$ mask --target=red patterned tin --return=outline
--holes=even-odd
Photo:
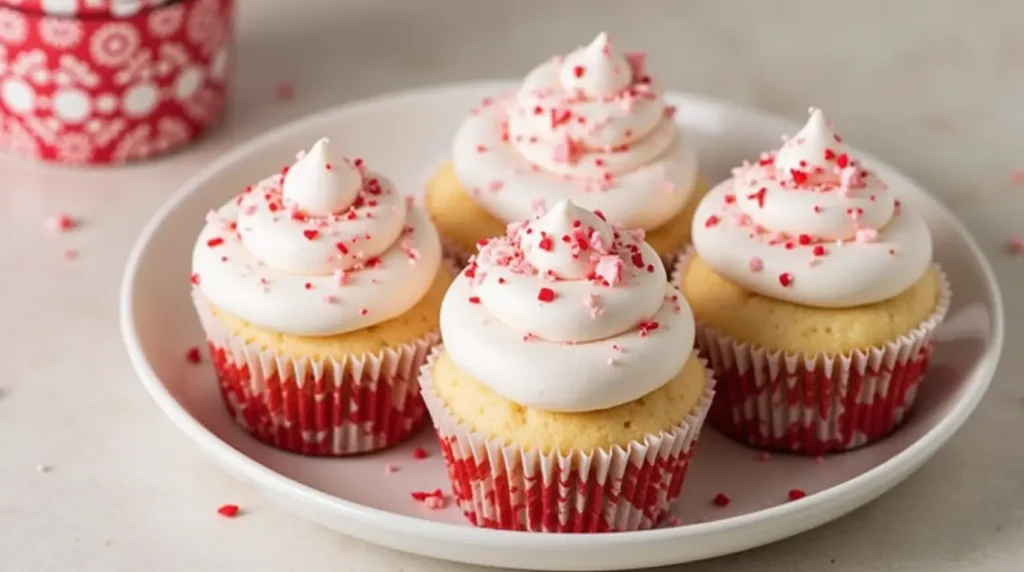
[[[80,165],[123,163],[174,150],[193,140],[218,121],[223,112],[232,58],[234,0],[0,0],[0,149],[41,160]]]

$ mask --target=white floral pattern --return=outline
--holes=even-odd
[[[28,33],[28,24],[24,15],[18,11],[6,8],[0,8],[0,41],[8,45],[21,44],[26,40]]]
[[[42,41],[46,44],[55,48],[62,49],[70,48],[76,45],[81,41],[82,33],[82,27],[81,23],[73,19],[61,18],[44,18],[39,25],[39,34]]]
[[[165,8],[152,11],[148,17],[148,26],[151,33],[158,38],[166,38],[176,33],[181,27],[184,21],[184,7],[180,4],[176,4]]]
[[[138,30],[127,22],[111,22],[104,25],[93,34],[90,43],[90,52],[93,62],[106,67],[117,67],[126,63],[139,48],[140,40]]]
[[[59,138],[56,144],[58,158],[64,163],[73,164],[87,164],[93,156],[93,145],[88,135],[84,133],[67,133]]]

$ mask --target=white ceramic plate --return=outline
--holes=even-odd
[[[992,378],[1003,340],[1003,311],[995,279],[979,248],[952,214],[924,191],[913,190],[902,199],[925,216],[934,234],[937,257],[953,281],[954,301],[915,413],[903,429],[877,445],[820,461],[776,455],[767,461],[707,429],[699,445],[681,502],[675,509],[684,525],[643,532],[596,535],[549,535],[477,529],[467,525],[454,507],[433,512],[410,500],[410,491],[446,487],[445,471],[430,430],[397,449],[380,454],[342,460],[307,458],[277,451],[255,442],[233,425],[221,404],[209,366],[190,366],[183,357],[186,347],[202,344],[202,335],[191,306],[188,280],[192,245],[206,214],[249,183],[277,170],[316,138],[327,134],[349,154],[360,156],[410,192],[419,192],[428,168],[447,152],[454,129],[465,112],[484,96],[508,90],[507,83],[475,83],[423,90],[342,106],[273,131],[221,158],[183,186],[146,226],[128,261],[121,302],[123,336],[135,369],[161,409],[204,451],[230,472],[260,488],[275,501],[315,521],[349,535],[408,552],[469,563],[551,570],[610,570],[680,563],[736,552],[797,534],[839,517],[879,496],[913,472],[953,435],[976,406]],[[680,109],[677,118],[700,138],[704,174],[715,181],[725,177],[733,164],[778,144],[780,134],[798,127],[783,120],[690,95],[671,96]],[[867,158],[885,180],[916,189],[893,169]],[[715,507],[710,500],[721,491],[733,500],[727,508]],[[797,487],[809,493],[805,499],[787,503],[787,492]],[[420,445],[433,453],[426,460],[414,460],[411,451]],[[398,473],[384,474],[388,463],[399,466]]]

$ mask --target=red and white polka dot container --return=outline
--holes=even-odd
[[[126,163],[178,149],[196,138],[222,118],[232,61],[235,0],[0,0],[0,149],[23,156],[56,163],[90,165]]]
[[[709,423],[717,430],[733,439],[759,449],[815,456],[851,450],[884,438],[904,421],[914,404],[934,346],[934,334],[943,321],[950,305],[952,294],[947,277],[939,270],[940,298],[934,312],[910,332],[884,345],[837,355],[811,354],[786,354],[730,337],[697,323],[696,344],[703,357],[708,360],[718,382],[716,397],[709,416]],[[678,260],[672,281],[678,284],[694,251],[690,251]]]
[[[453,496],[467,520],[477,527],[534,532],[584,533],[633,531],[653,528],[666,519],[672,506],[680,498],[691,458],[714,395],[715,381],[708,368],[705,390],[694,410],[677,426],[626,445],[592,451],[540,452],[479,433],[457,418],[433,388],[432,372],[443,347],[439,345],[429,356],[419,376],[423,399],[430,413],[445,459]]]

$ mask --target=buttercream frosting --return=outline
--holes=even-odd
[[[448,290],[441,309],[441,329],[447,351],[458,366],[502,396],[524,406],[549,411],[577,412],[605,409],[638,399],[672,380],[690,357],[694,339],[693,315],[679,292],[668,283],[664,266],[655,251],[643,241],[643,231],[621,231],[596,214],[563,199],[546,213],[526,222],[510,224],[507,235],[490,239]]]
[[[334,156],[328,139],[322,139],[280,174],[263,179],[209,215],[193,251],[193,283],[212,304],[259,326],[278,332],[295,335],[324,336],[357,330],[397,317],[415,305],[426,294],[440,265],[441,253],[437,233],[422,210],[409,207],[407,198],[398,193],[385,177],[367,170],[361,161]]]
[[[766,296],[814,307],[849,307],[886,300],[910,288],[925,272],[932,260],[932,238],[922,218],[899,203],[899,189],[892,189],[855,158],[820,110],[812,109],[807,124],[794,136],[787,138],[779,150],[763,154],[755,163],[746,162],[735,170],[732,177],[715,187],[697,207],[692,234],[695,249],[711,268],[737,285]]]
[[[693,192],[698,170],[695,144],[673,120],[674,109],[665,104],[662,91],[646,71],[643,53],[620,53],[603,32],[590,44],[541,64],[527,75],[516,95],[486,101],[462,123],[453,143],[453,161],[457,177],[483,208],[504,221],[524,220],[565,198],[591,210],[601,210],[612,223],[651,231],[677,215]]]

